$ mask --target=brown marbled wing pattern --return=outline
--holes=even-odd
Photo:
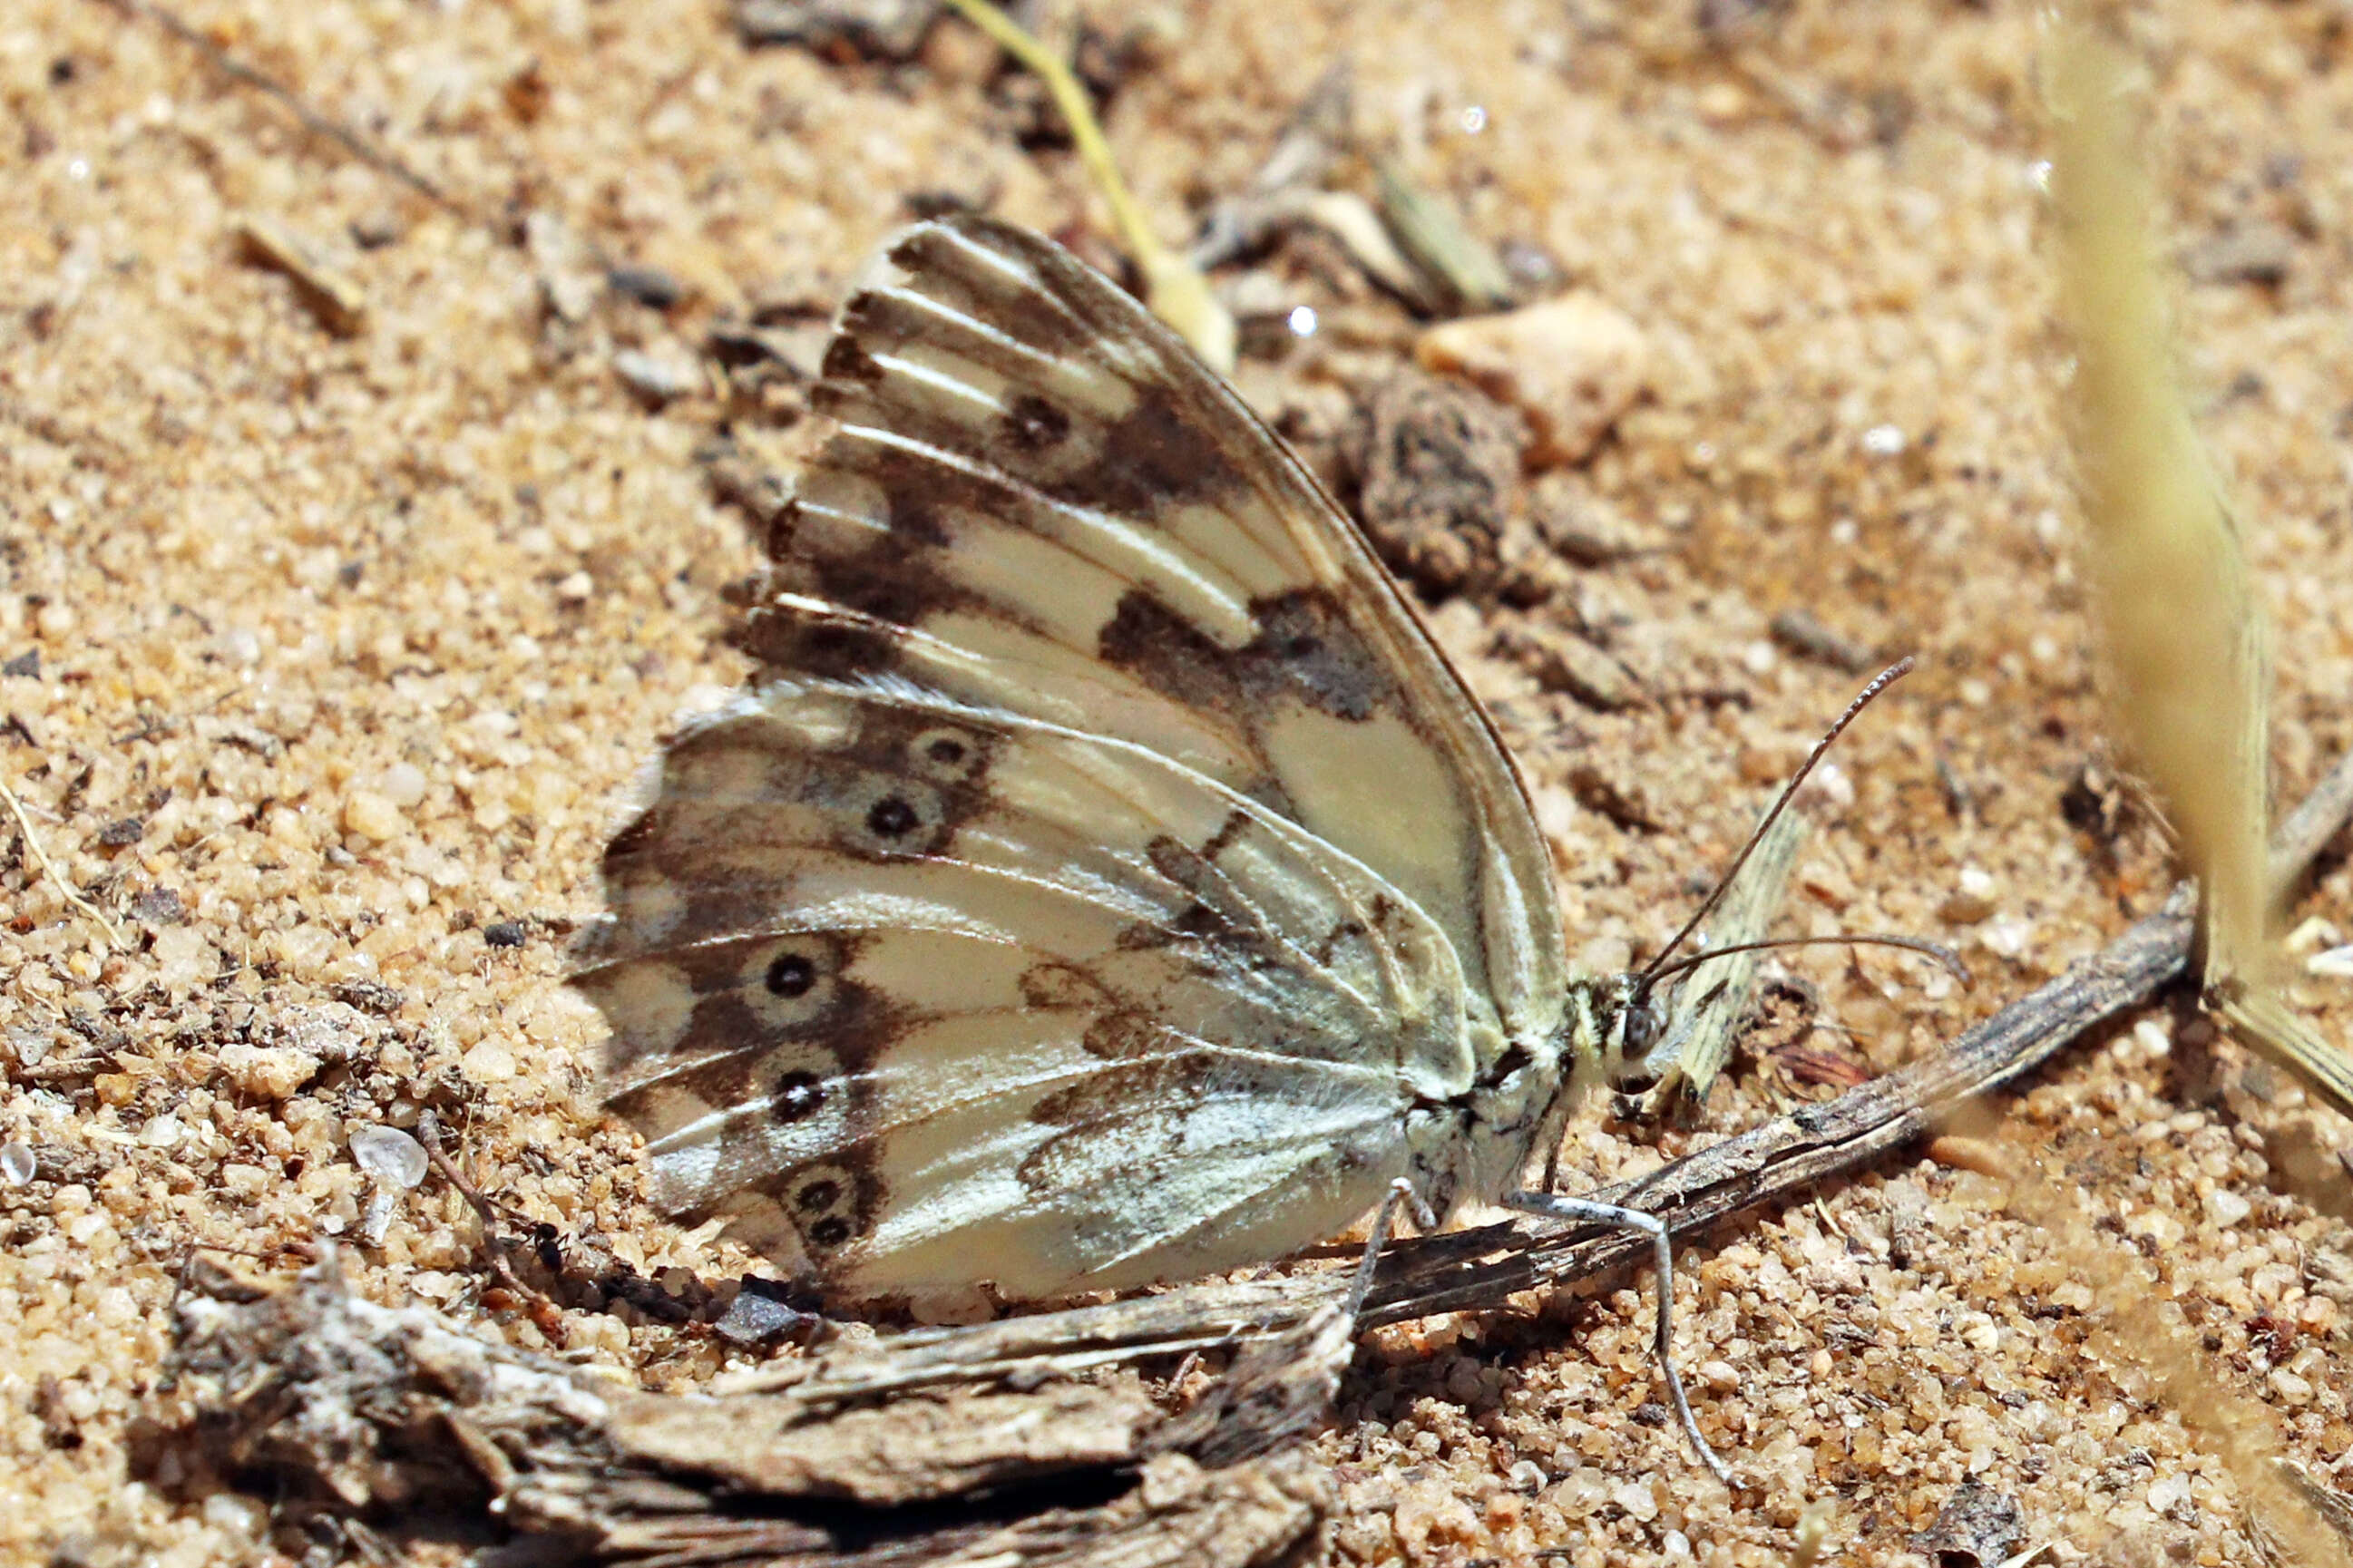
[[[1514,769],[1486,720],[1347,519],[1240,400],[1129,297],[1039,236],[967,215],[913,227],[890,246],[881,273],[850,300],[828,357],[818,404],[839,423],[769,542],[779,591],[746,630],[747,646],[779,670],[841,681],[891,676],[941,697],[1134,742],[1241,792],[1363,862],[1435,920],[1461,957],[1481,1035],[1535,1039],[1557,1021],[1566,973],[1548,858]]]
[[[727,1215],[739,1235],[858,1295],[988,1277],[1017,1295],[1159,1279],[1277,1256],[1345,1226],[1411,1161],[1406,1133],[1417,1100],[1461,1096],[1472,1080],[1456,955],[1442,933],[1362,868],[1266,808],[1144,749],[1008,715],[976,713],[917,692],[777,679],[672,742],[655,803],[608,847],[605,871],[613,916],[584,942],[576,982],[613,1023],[607,1099],[647,1133],[659,1202],[693,1218]]]

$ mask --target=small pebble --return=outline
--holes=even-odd
[[[375,842],[390,840],[400,833],[405,824],[403,814],[387,796],[375,790],[363,788],[352,791],[345,798],[342,815],[343,826],[347,832]]]
[[[1531,626],[1510,630],[1500,641],[1504,650],[1528,666],[1541,688],[1548,691],[1559,691],[1599,711],[1617,711],[1634,705],[1643,697],[1640,685],[1613,657],[1575,634],[1541,626]]]
[[[2013,1173],[2008,1154],[1997,1145],[1980,1139],[1948,1134],[1931,1140],[1925,1152],[1929,1159],[1939,1164],[1996,1177],[2007,1177]]]
[[[305,239],[269,217],[251,213],[239,218],[237,229],[248,259],[285,275],[294,283],[298,296],[322,324],[339,336],[353,336],[366,324],[367,301],[355,279],[325,260]]]
[[[789,1304],[788,1288],[778,1282],[748,1277],[723,1318],[712,1328],[720,1337],[737,1344],[753,1345],[806,1331],[818,1321]]]
[[[1958,925],[1973,925],[1990,918],[1996,907],[1991,900],[1980,894],[1971,892],[1965,888],[1948,894],[1938,907],[1938,917],[1949,923]]]
[[[411,810],[422,803],[427,793],[427,780],[421,769],[407,762],[397,762],[386,767],[376,780],[376,791],[395,807],[402,811]]]
[[[1416,343],[1416,357],[1425,368],[1470,382],[1501,402],[1518,409],[1527,422],[1533,441],[1525,458],[1532,468],[1573,464],[1588,457],[1609,427],[1648,384],[1650,345],[1640,325],[1594,293],[1579,291],[1506,313],[1447,321],[1426,330]]]
[[[1809,782],[1806,795],[1809,799],[1824,803],[1835,809],[1842,810],[1853,807],[1857,797],[1852,778],[1841,763],[1826,761],[1817,766]]]
[[[399,1129],[380,1123],[364,1123],[350,1128],[346,1138],[354,1163],[378,1183],[403,1192],[414,1188],[421,1183],[430,1164],[426,1152],[413,1136]]]
[[[0,1180],[16,1186],[30,1184],[37,1171],[37,1160],[31,1147],[20,1141],[0,1144]]]
[[[2023,955],[2033,935],[2031,923],[2021,919],[2005,917],[1993,921],[1982,931],[1980,939],[1987,949],[2003,958],[2014,959]]]
[[[403,229],[399,216],[388,206],[370,210],[353,218],[349,225],[349,233],[353,243],[364,250],[380,249],[395,243],[402,237]]]
[[[1610,1492],[1609,1500],[1630,1517],[1639,1522],[1648,1522],[1659,1516],[1660,1507],[1655,1489],[1648,1480],[1637,1479],[1622,1482]]]
[[[1802,607],[1792,607],[1777,614],[1769,627],[1774,637],[1792,652],[1846,672],[1859,672],[1871,663],[1871,650],[1827,626],[1810,610]]]
[[[215,1492],[206,1498],[202,1506],[202,1514],[206,1524],[216,1530],[258,1542],[268,1529],[269,1517],[265,1505],[258,1500],[225,1490]]]
[[[2207,1220],[2218,1228],[2227,1228],[2236,1226],[2252,1213],[2252,1203],[2236,1192],[2226,1188],[2217,1188],[2204,1195],[2203,1206]]]
[[[612,268],[607,274],[607,282],[615,290],[653,309],[667,310],[685,297],[685,286],[671,274],[654,267],[625,264]]]
[[[652,404],[667,403],[695,390],[699,381],[692,367],[665,356],[659,356],[637,350],[620,350],[611,357],[615,373],[637,395]]]
[[[469,1079],[480,1083],[502,1082],[513,1078],[517,1068],[513,1052],[504,1040],[494,1035],[486,1037],[468,1049],[461,1059],[464,1072]]]
[[[285,1047],[259,1047],[237,1040],[221,1048],[217,1060],[223,1077],[242,1093],[277,1101],[289,1098],[320,1071],[322,1058],[310,1052]]]

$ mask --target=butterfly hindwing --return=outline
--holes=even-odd
[[[829,1278],[870,1290],[922,1283],[978,1229],[1000,1282],[1018,1291],[1112,1279],[1148,1248],[1154,1275],[1190,1250],[1211,1261],[1260,1256],[1250,1208],[1286,1188],[1329,1228],[1358,1213],[1404,1160],[1400,1130],[1412,1101],[1461,1094],[1473,1072],[1461,1034],[1460,973],[1444,935],[1358,866],[1262,807],[1140,747],[896,694],[776,680],[673,742],[656,803],[607,852],[612,920],[585,949],[577,982],[614,1023],[607,1097],[647,1132],[660,1202],[691,1215],[731,1215],[772,1245],[786,1232]]]

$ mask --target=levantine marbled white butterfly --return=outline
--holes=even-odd
[[[585,942],[579,984],[609,1018],[608,1101],[646,1133],[658,1201],[690,1218],[728,1217],[733,1232],[844,1293],[868,1295],[981,1281],[1026,1299],[1192,1276],[1277,1258],[1349,1227],[1403,1177],[1440,1214],[1475,1197],[1650,1228],[1648,1217],[1515,1190],[1526,1165],[1557,1143],[1577,1083],[1623,1038],[1630,982],[1571,974],[1546,843],[1495,730],[1346,517],[1233,392],[1129,298],[1050,242],[993,220],[960,216],[907,229],[843,311],[817,402],[839,424],[767,540],[770,579],[743,637],[762,671],[732,704],[672,738],[651,804],[611,842],[603,867],[611,918]]]

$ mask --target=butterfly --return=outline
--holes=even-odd
[[[760,666],[751,685],[670,740],[650,803],[611,840],[602,868],[610,916],[586,940],[575,982],[610,1020],[607,1101],[644,1132],[657,1202],[690,1220],[711,1220],[846,1296],[987,1282],[1026,1300],[1198,1276],[1278,1258],[1348,1228],[1403,1178],[1436,1211],[1507,1195],[1560,1138],[1576,1086],[1624,1041],[1628,982],[1569,973],[1546,843],[1497,731],[1348,518],[1237,395],[1124,292],[1043,237],[983,216],[955,215],[903,230],[841,312],[814,403],[836,426],[766,538],[768,576],[739,638]]]

